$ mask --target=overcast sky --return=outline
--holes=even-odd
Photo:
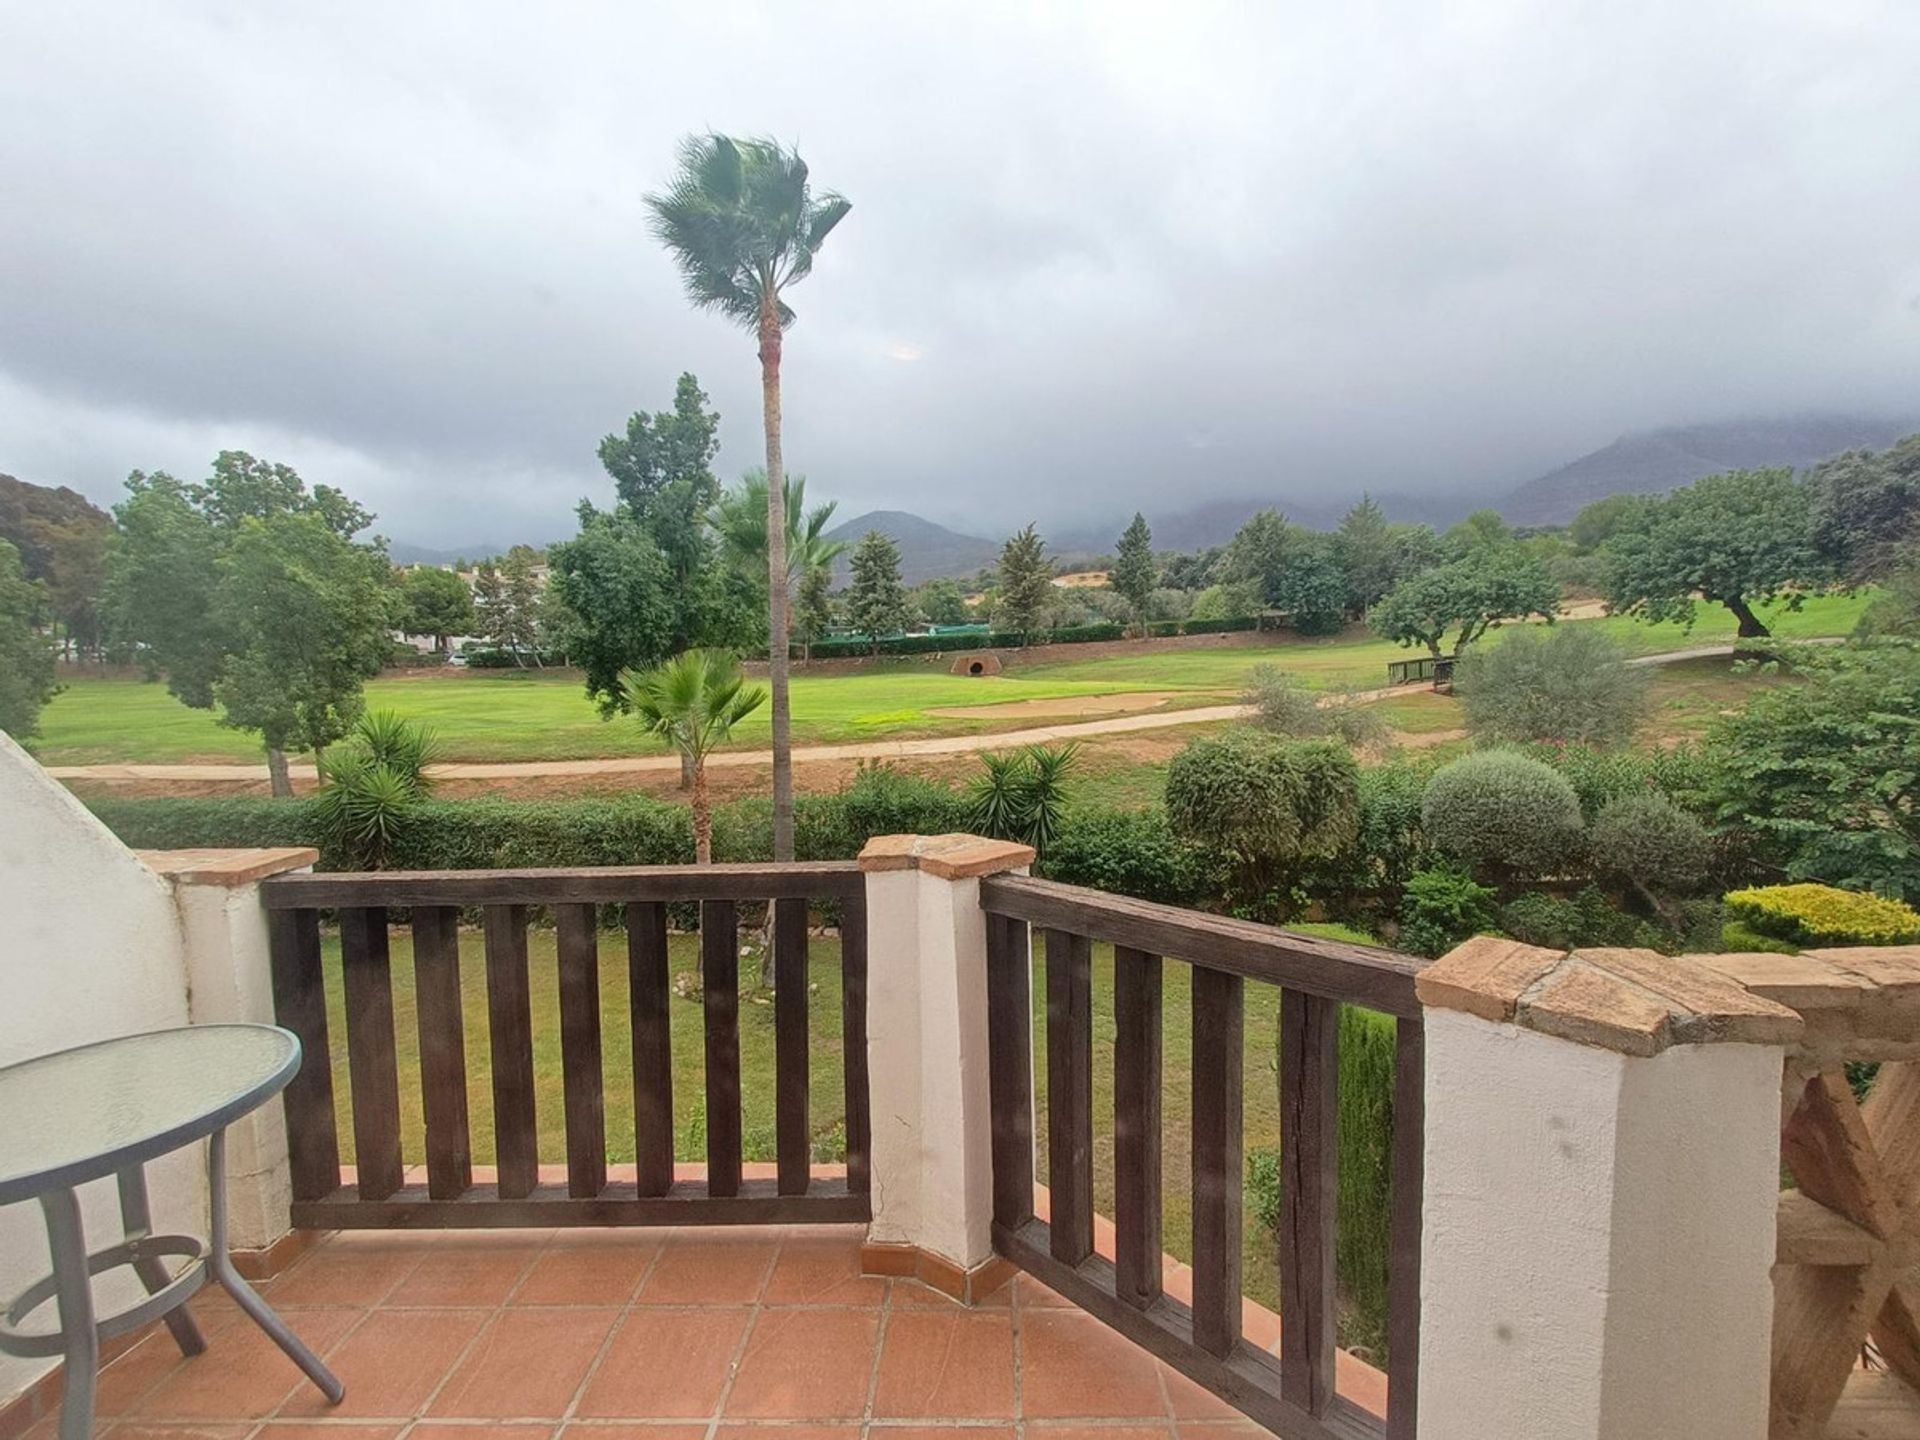
[[[222,446],[280,459],[369,503],[389,536],[438,547],[564,536],[577,498],[610,495],[594,446],[633,409],[668,405],[680,370],[696,371],[723,415],[723,475],[759,460],[759,378],[750,337],[688,307],[642,208],[689,129],[777,135],[855,206],[796,291],[786,371],[787,460],[851,513],[907,508],[978,531],[1177,510],[1214,495],[1479,490],[1521,481],[1635,428],[1816,409],[1913,413],[1920,390],[1920,6],[1908,0],[1338,4],[938,4],[178,3],[0,0],[0,470],[112,501],[130,467],[200,476]]]

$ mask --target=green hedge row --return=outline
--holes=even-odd
[[[815,641],[806,653],[800,646],[793,647],[793,659],[809,653],[814,660],[871,655],[906,655],[999,648],[1015,648],[1030,644],[1069,644],[1124,639],[1128,628],[1120,623],[1108,621],[1061,628],[1032,637],[1013,632],[995,632],[971,635],[905,635],[885,638],[877,642],[859,637],[836,637]],[[1258,629],[1259,617],[1238,617],[1230,619],[1151,622],[1145,629],[1153,637],[1239,632]]]

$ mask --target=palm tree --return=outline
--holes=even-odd
[[[697,863],[706,864],[712,861],[712,816],[704,769],[708,753],[729,738],[733,727],[760,706],[767,694],[761,687],[746,688],[738,660],[725,650],[695,649],[683,652],[646,673],[626,672],[621,681],[634,714],[647,732],[665,737],[691,765],[693,818]]]
[[[772,704],[775,860],[791,861],[794,855],[790,709],[788,694],[789,591],[787,582],[785,488],[781,441],[780,371],[783,333],[795,316],[781,296],[784,288],[805,278],[824,239],[850,209],[850,202],[831,192],[813,196],[806,165],[796,153],[769,139],[740,139],[706,133],[682,141],[677,172],[664,192],[647,197],[656,233],[673,254],[694,305],[719,312],[756,334],[762,371],[767,487],[770,669]]]
[[[755,466],[744,474],[739,489],[723,491],[708,518],[729,560],[750,575],[767,569],[767,482],[765,469]],[[785,478],[784,510],[786,525],[785,557],[790,596],[810,573],[829,567],[850,548],[847,541],[827,539],[824,532],[838,506],[832,500],[808,510],[805,503],[806,477],[791,474]]]

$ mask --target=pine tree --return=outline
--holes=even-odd
[[[1029,637],[1039,629],[1042,618],[1052,598],[1052,566],[1045,553],[1046,543],[1038,534],[1034,525],[1030,524],[1006,542],[998,567],[999,591],[995,619],[998,628]]]
[[[853,552],[850,563],[850,583],[846,603],[849,626],[869,638],[877,654],[880,640],[901,631],[909,621],[910,607],[900,573],[899,549],[891,539],[877,530],[867,532]]]
[[[1135,622],[1144,626],[1148,600],[1157,582],[1157,568],[1153,561],[1150,530],[1142,514],[1137,512],[1118,542],[1116,561],[1109,575],[1109,585],[1132,605]]]
[[[1335,539],[1336,551],[1344,574],[1350,610],[1362,615],[1381,599],[1399,577],[1395,573],[1395,539],[1383,509],[1369,494],[1363,493],[1362,499],[1342,517]]]

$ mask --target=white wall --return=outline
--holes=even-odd
[[[189,1015],[185,946],[172,892],[9,737],[0,732],[0,988],[0,1064],[108,1037],[188,1023]],[[201,1231],[204,1207],[201,1149],[197,1147],[147,1167],[156,1223],[160,1229]],[[7,1298],[48,1270],[44,1228],[36,1203],[0,1207],[0,1294]],[[111,1180],[88,1186],[82,1196],[90,1243],[119,1235],[117,1199]],[[54,1363],[0,1356],[0,1405]],[[101,1293],[109,1304],[116,1291],[103,1279]]]

